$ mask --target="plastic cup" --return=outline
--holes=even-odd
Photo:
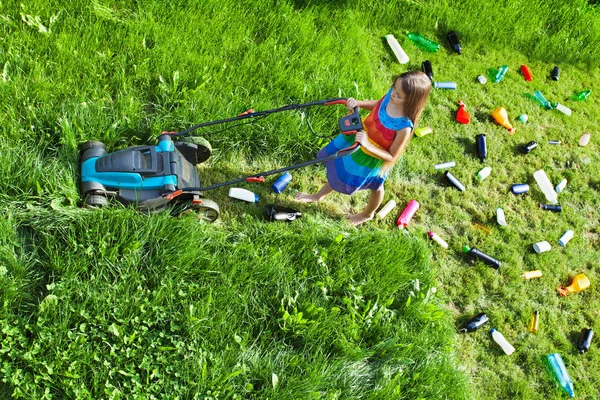
[[[550,250],[552,248],[551,247],[550,243],[546,241],[542,241],[542,242],[535,243],[533,246],[534,250],[539,254]]]
[[[275,193],[280,194],[287,187],[290,182],[292,178],[291,174],[287,171],[277,179],[272,185],[272,189]]]
[[[558,242],[561,247],[565,247],[568,242],[572,239],[574,235],[574,231],[572,230],[568,230],[559,238]]]

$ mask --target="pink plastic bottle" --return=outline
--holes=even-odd
[[[420,205],[417,201],[413,199],[414,200],[410,200],[408,204],[399,217],[397,221],[397,224],[400,229],[402,229],[407,226],[414,215],[418,209],[419,209]]]

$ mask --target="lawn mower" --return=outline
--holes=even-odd
[[[203,192],[213,189],[241,182],[265,182],[263,177],[338,158],[352,153],[360,147],[357,143],[330,156],[274,170],[267,171],[204,187],[201,186],[196,166],[209,158],[212,151],[210,144],[203,138],[192,134],[196,129],[219,124],[227,124],[237,121],[248,123],[275,113],[321,105],[346,104],[346,98],[338,98],[301,104],[293,104],[270,110],[255,112],[251,109],[235,117],[202,123],[191,127],[181,132],[163,132],[158,138],[157,145],[134,146],[111,153],[107,153],[105,145],[98,141],[87,141],[80,146],[80,165],[81,177],[79,187],[84,206],[92,208],[104,207],[111,197],[124,204],[131,205],[144,212],[155,212],[168,207],[175,216],[185,212],[197,212],[198,218],[212,223],[219,217],[219,206],[213,201],[203,197]],[[357,106],[353,112],[339,119],[339,130],[345,134],[352,134],[363,128]]]

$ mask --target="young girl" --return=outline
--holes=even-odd
[[[315,194],[310,194],[299,192],[295,200],[308,203],[322,200],[333,191],[350,195],[359,190],[368,188],[371,192],[367,206],[362,212],[346,217],[352,225],[358,225],[372,219],[384,196],[384,184],[387,172],[395,163],[406,148],[413,134],[413,128],[417,123],[431,89],[431,82],[425,73],[418,71],[410,71],[397,77],[388,93],[380,100],[357,101],[351,97],[347,102],[348,109],[352,110],[357,106],[371,111],[363,121],[364,131],[360,131],[353,135],[339,135],[317,154],[317,158],[324,158],[344,148],[350,147],[355,142],[361,145],[360,149],[353,153],[325,163],[328,183]]]

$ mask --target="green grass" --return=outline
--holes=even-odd
[[[1,397],[42,398],[428,398],[563,398],[543,360],[548,353],[561,352],[580,398],[599,398],[600,358],[596,346],[586,355],[577,355],[576,344],[582,327],[598,328],[599,160],[597,145],[599,26],[598,9],[582,1],[464,2],[422,1],[381,2],[335,1],[314,3],[299,0],[283,2],[99,2],[0,3],[0,199]],[[354,230],[341,217],[364,207],[368,194],[334,195],[319,205],[296,205],[292,200],[296,190],[316,190],[326,181],[322,166],[293,171],[293,181],[284,193],[276,197],[267,185],[244,186],[262,195],[258,206],[229,201],[226,188],[207,193],[222,209],[221,219],[212,226],[162,215],[143,216],[119,205],[103,212],[78,209],[77,144],[90,139],[102,140],[111,151],[130,145],[152,143],[161,130],[182,130],[199,122],[233,116],[252,107],[258,110],[331,97],[379,98],[387,89],[392,75],[419,67],[426,58],[433,63],[435,81],[457,81],[458,91],[433,90],[421,121],[435,132],[413,140],[386,183],[386,200],[393,198],[403,207],[411,197],[422,203],[406,234],[396,231],[393,215]],[[275,115],[257,123],[222,132],[202,131],[216,151],[198,171],[206,184],[308,160],[336,133],[336,119],[344,113],[340,106],[307,110],[307,116],[319,137],[312,135],[299,112]],[[454,330],[476,313],[484,311],[518,351],[508,358],[488,337],[487,329],[464,336]],[[536,208],[544,199],[531,174],[542,167],[554,184],[567,177],[569,186],[559,197],[564,210],[560,215]],[[263,205],[274,202],[299,208],[305,216],[290,225],[263,222]],[[512,121],[523,112],[531,118],[512,136],[490,120],[491,111],[504,105]],[[593,286],[584,293],[559,298],[555,289],[580,271],[589,276]],[[499,271],[469,261],[461,252],[462,245],[476,246],[504,262]],[[571,117],[543,109],[525,96],[537,89],[574,110]],[[444,44],[434,55],[417,50],[402,33],[416,30]],[[458,164],[452,171],[468,188],[464,194],[449,186],[432,164],[453,160]],[[412,59],[406,67],[396,63],[382,36],[393,32]],[[507,63],[510,69],[502,83],[479,86],[475,77]],[[483,165],[475,156],[474,136],[485,132],[490,155]],[[444,40],[449,29],[459,32],[464,55],[453,55]],[[453,121],[459,98],[474,118],[466,127]],[[451,244],[447,252],[424,240],[427,230],[434,230]],[[528,334],[526,325],[534,309],[540,310],[540,333]],[[530,245],[544,239],[554,246],[550,253],[534,254]],[[532,191],[522,197],[510,194],[509,186],[529,182]],[[574,229],[576,237],[563,249],[556,242],[565,229]],[[530,155],[518,154],[518,146],[534,139],[541,144]],[[576,90],[594,90],[586,102],[566,101]],[[524,283],[521,271],[543,269],[543,278]],[[527,84],[517,71],[521,63],[530,66],[535,80]],[[478,184],[474,174],[486,164],[494,169],[488,179]],[[504,208],[509,227],[495,224],[495,208]],[[592,143],[584,149],[576,145],[583,132],[592,131]],[[547,77],[554,64],[562,68],[558,83]],[[490,236],[472,227],[475,221],[492,228]],[[546,144],[549,138],[563,141],[559,147]],[[414,292],[414,279],[421,282],[421,292]]]

